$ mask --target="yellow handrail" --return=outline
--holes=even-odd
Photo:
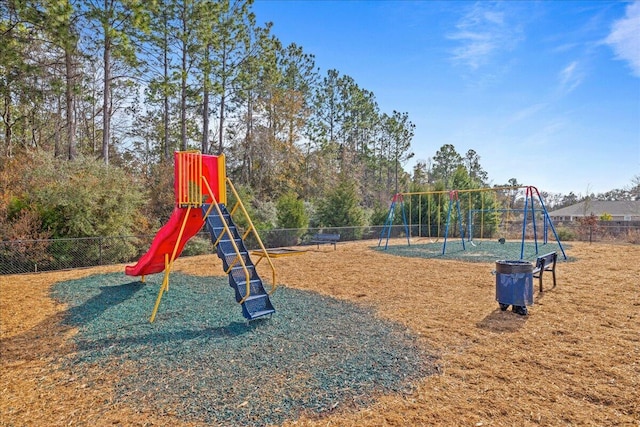
[[[234,215],[233,214],[239,206],[245,218],[249,224],[249,228],[245,232],[243,239],[248,235],[250,231],[253,231],[255,237],[262,251],[270,266],[272,273],[272,290],[267,294],[271,295],[275,291],[277,287],[276,276],[275,268],[261,239],[254,225],[251,220],[249,215],[244,206],[237,192],[230,179],[227,176],[226,181],[229,187],[232,191],[235,197],[236,201],[235,205],[230,212],[230,215]]]
[[[213,205],[215,207],[223,225],[224,231],[220,235],[214,245],[217,246],[222,236],[227,232],[236,255],[236,259],[229,266],[229,270],[225,272],[228,274],[231,270],[232,267],[238,259],[245,273],[246,287],[246,294],[239,302],[241,305],[250,295],[250,275],[243,258],[241,255],[236,243],[233,235],[231,232],[219,206],[214,194],[208,182],[204,176],[202,176],[202,181],[211,195],[212,201],[211,205],[205,214],[203,218],[206,222],[206,218],[210,212]]]

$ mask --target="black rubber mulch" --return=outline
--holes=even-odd
[[[312,292],[280,287],[272,298],[277,311],[270,319],[259,320],[246,324],[226,278],[172,274],[170,292],[165,294],[154,325],[148,322],[162,275],[149,276],[146,286],[122,274],[106,274],[55,284],[53,297],[70,306],[66,322],[81,329],[75,338],[78,351],[72,360],[66,360],[64,366],[80,375],[93,376],[97,365],[105,377],[118,377],[116,399],[135,409],[175,414],[185,420],[198,420],[209,424],[243,426],[261,426],[296,419],[303,413],[320,416],[334,411],[362,407],[369,404],[380,394],[411,392],[413,382],[433,372],[434,358],[417,338],[402,326],[379,318],[371,307],[338,300]],[[121,366],[136,366],[121,373]]]

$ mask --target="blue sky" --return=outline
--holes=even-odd
[[[410,171],[416,160],[428,160],[443,144],[452,144],[462,156],[471,148],[480,155],[482,164],[493,184],[505,184],[511,178],[544,191],[567,194],[601,193],[612,189],[630,187],[633,177],[640,175],[640,2],[576,1],[360,1],[308,1],[256,0],[253,8],[258,23],[273,22],[273,32],[284,44],[295,43],[314,56],[322,75],[331,68],[350,76],[363,88],[373,92],[382,112],[405,111],[416,126],[412,147],[416,155],[404,168]]]

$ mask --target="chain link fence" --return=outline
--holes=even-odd
[[[560,222],[554,225],[561,241],[609,242],[640,244],[640,221],[597,221],[596,224],[589,226],[582,225],[577,222]]]
[[[123,263],[135,263],[148,249],[155,235],[148,236],[127,236],[63,239],[0,241],[0,275],[28,273]],[[312,237],[318,233],[340,234],[340,241],[374,240],[406,237],[405,226],[395,225],[382,236],[383,226],[353,227],[333,227],[301,229],[275,229],[259,232],[261,239],[266,248],[276,248],[311,244]],[[609,222],[601,221],[595,226],[586,228],[575,223],[557,224],[555,228],[561,241],[619,242],[640,244],[640,222]],[[182,257],[213,253],[213,245],[208,233],[202,232],[192,238],[185,246]],[[503,237],[514,240],[521,239],[521,225],[514,223],[491,236],[485,235],[484,238],[494,238]],[[430,233],[423,227],[411,225],[411,237],[418,238],[444,236],[445,230],[434,230]],[[248,250],[258,249],[259,245],[251,234],[245,241]],[[449,230],[449,238],[459,237],[461,231],[454,227]],[[526,239],[532,238],[532,233],[527,229]],[[543,231],[539,229],[537,237],[541,241]],[[548,234],[550,240],[555,239],[553,235]]]
[[[0,241],[0,275],[28,273],[124,263],[135,263],[150,247],[154,235],[143,236],[96,237],[30,240]],[[383,227],[339,227],[337,228],[277,229],[259,232],[261,239],[266,248],[303,245],[308,244],[315,233],[340,233],[340,241],[347,241],[378,238]],[[213,246],[209,233],[201,232],[189,240],[182,253],[182,257],[213,253]],[[244,241],[248,249],[258,249],[259,245],[253,235],[249,235]],[[402,226],[394,226],[392,237],[402,232]]]

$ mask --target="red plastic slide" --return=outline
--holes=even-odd
[[[188,210],[187,208],[176,207],[173,212],[169,220],[158,232],[154,238],[148,252],[141,257],[135,266],[126,266],[125,273],[131,276],[139,276],[152,274],[162,272],[165,268],[165,255],[171,258],[175,246],[184,220]],[[202,211],[197,208],[192,208],[189,213],[183,233],[179,242],[176,254],[176,258],[180,255],[187,241],[201,230],[204,224]]]

